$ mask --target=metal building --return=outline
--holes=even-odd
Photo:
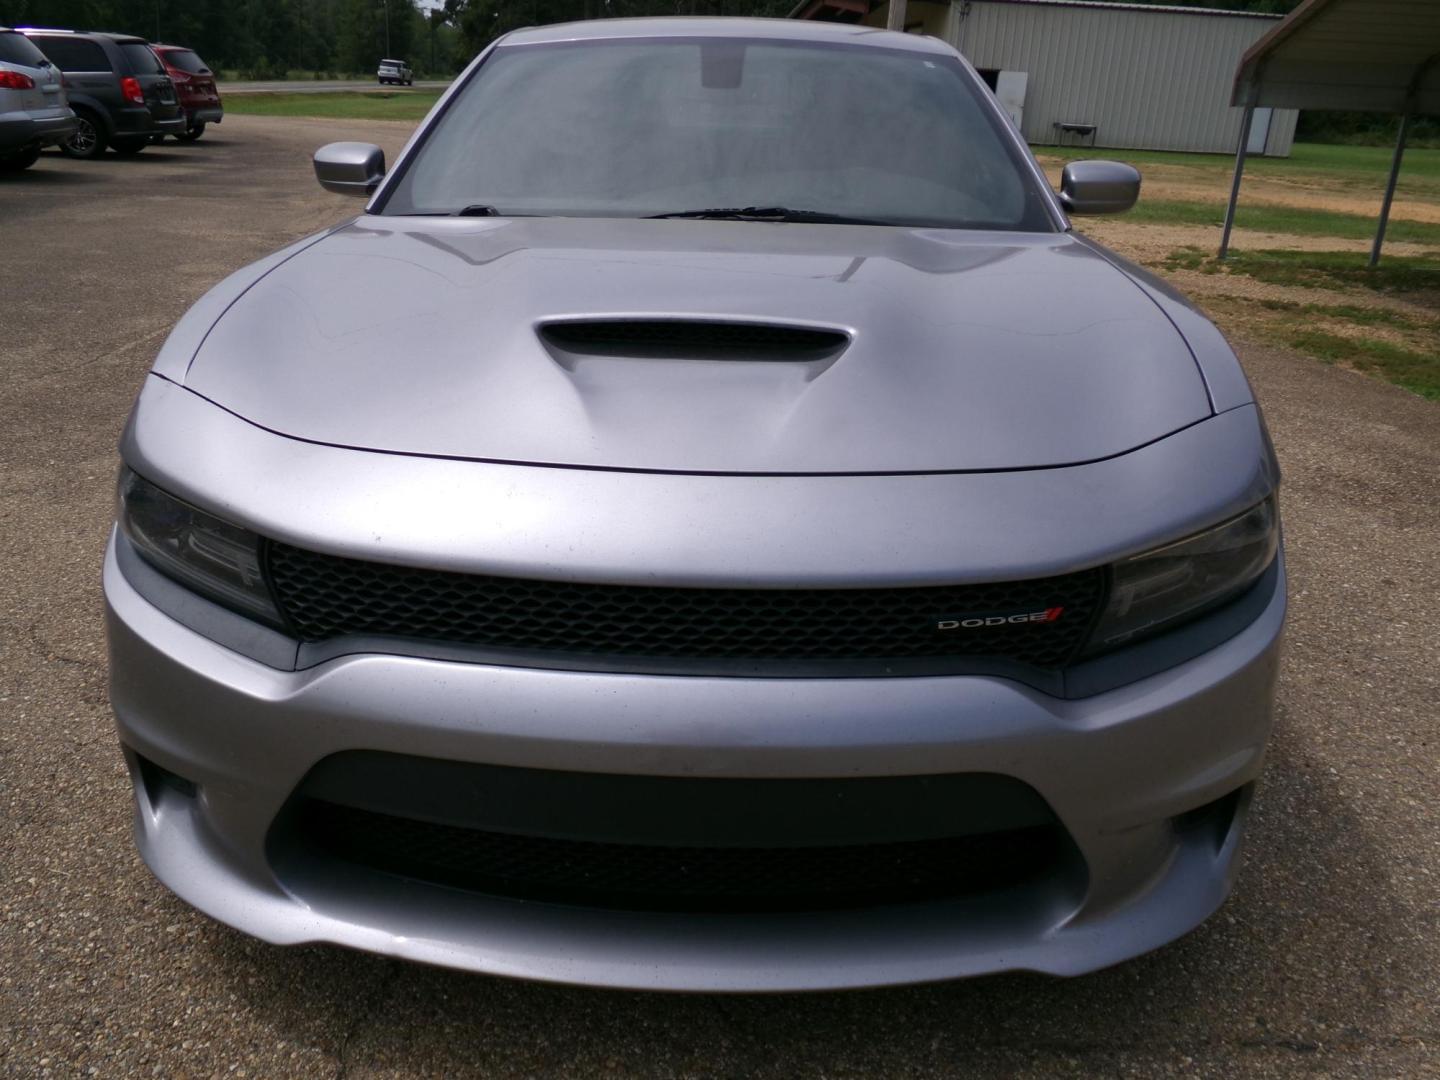
[[[1040,145],[1077,143],[1104,147],[1234,153],[1244,110],[1230,106],[1234,73],[1244,53],[1281,19],[1277,15],[1080,0],[911,0],[906,9],[906,30],[940,37],[958,48],[986,78],[1029,142]],[[802,0],[792,16],[885,26],[888,14],[886,0]],[[1281,156],[1290,153],[1298,112],[1292,109],[1257,109],[1252,125],[1250,152]]]

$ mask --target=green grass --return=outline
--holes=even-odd
[[[1371,239],[1377,227],[1377,220],[1364,215],[1272,205],[1247,205],[1242,202],[1236,213],[1236,226],[1241,229],[1306,236],[1322,236],[1349,239]],[[1218,203],[1142,199],[1128,215],[1129,220],[1160,224],[1219,227],[1223,224],[1225,207]],[[1440,223],[1416,222],[1392,218],[1387,229],[1387,241],[1440,245]]]
[[[1329,363],[1339,363],[1358,371],[1374,374],[1428,399],[1440,402],[1440,309],[1430,318],[1425,292],[1440,299],[1440,259],[1388,257],[1375,269],[1368,268],[1366,255],[1347,252],[1236,251],[1223,263],[1199,248],[1189,247],[1172,252],[1163,265],[1168,270],[1186,269],[1211,274],[1242,274],[1270,284],[1310,287],[1345,292],[1368,291],[1411,295],[1415,310],[1398,310],[1342,303],[1308,303],[1272,298],[1221,297],[1211,301],[1211,307],[1241,313],[1259,307],[1279,315],[1257,324],[1262,337]],[[1389,341],[1354,332],[1339,334],[1335,329],[1374,327],[1385,331]]]
[[[1222,263],[1204,250],[1188,246],[1171,253],[1164,264],[1165,269],[1186,269],[1209,273],[1239,273],[1271,284],[1331,289],[1402,293],[1433,292],[1440,294],[1440,257],[1385,256],[1378,268],[1369,268],[1367,254],[1352,252],[1268,250],[1248,251],[1232,250],[1229,259]]]
[[[401,120],[416,121],[423,118],[439,97],[439,91],[405,91],[231,94],[224,98],[226,113],[281,117],[313,117],[343,119]]]
[[[1380,375],[1395,384],[1431,400],[1440,401],[1440,353],[1434,350],[1423,352],[1386,341],[1341,336],[1317,329],[1305,329],[1290,333],[1287,344],[1326,362],[1341,362],[1356,370]]]

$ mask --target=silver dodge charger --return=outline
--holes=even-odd
[[[1204,316],[1156,279],[1071,230],[1070,216],[1128,209],[1141,181],[1127,165],[1076,161],[1055,192],[973,68],[942,42],[863,28],[776,20],[606,20],[510,33],[478,57],[437,104],[388,173],[377,146],[333,143],[315,155],[320,183],[367,199],[363,214],[239,270],[194,305],[159,352],[123,437],[117,526],[105,558],[113,705],[135,788],[137,845],[158,879],[201,912],[273,943],[326,942],[478,972],[603,986],[721,991],[801,990],[906,983],[1017,969],[1076,976],[1161,946],[1204,921],[1227,897],[1268,731],[1285,604],[1275,456],[1251,390],[1231,349]]]

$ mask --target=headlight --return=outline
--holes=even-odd
[[[1278,516],[1273,496],[1241,515],[1200,534],[1114,565],[1109,602],[1091,636],[1090,652],[1101,652],[1161,631],[1219,605],[1243,592],[1268,569],[1278,549]]]
[[[259,536],[176,499],[128,469],[122,469],[118,487],[118,521],[124,533],[145,560],[161,572],[218,603],[275,626],[284,624],[262,574]]]

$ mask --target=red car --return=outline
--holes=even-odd
[[[162,61],[176,89],[187,123],[186,131],[174,137],[183,141],[192,141],[201,137],[208,123],[220,123],[223,118],[223,109],[213,73],[193,50],[184,47],[153,43],[152,48]]]

